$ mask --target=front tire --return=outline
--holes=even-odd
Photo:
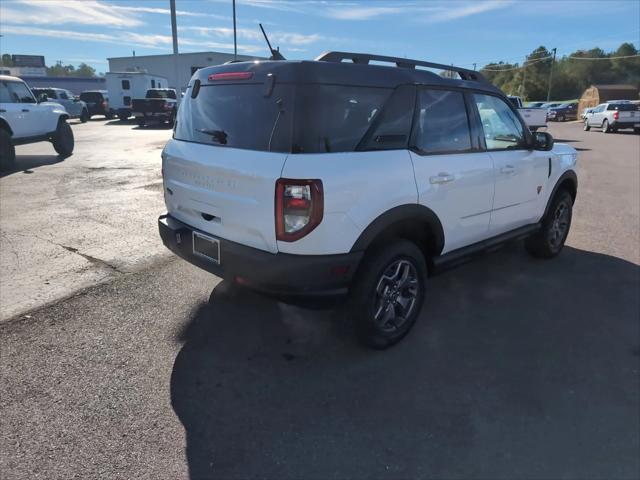
[[[585,131],[589,131],[591,127],[590,126],[588,122],[589,121],[585,119],[583,130]]]
[[[129,118],[129,116],[125,114],[119,114],[118,116],[119,120],[124,122],[125,121]]]
[[[610,133],[611,131],[608,120],[605,119],[602,124],[602,133]]]
[[[81,123],[86,123],[90,118],[90,116],[87,110],[83,110],[81,114],[80,119]]]
[[[565,119],[564,115],[560,115],[559,117],[558,115],[557,121],[560,122],[564,122],[565,120]]]
[[[366,346],[377,349],[385,349],[399,342],[415,324],[424,300],[427,275],[426,261],[420,249],[412,242],[405,240],[398,240],[367,255],[355,280],[350,299],[350,309],[359,341]]]
[[[15,148],[11,141],[11,135],[4,129],[0,127],[0,170],[9,170],[15,167]]]
[[[573,200],[569,192],[563,189],[557,192],[542,223],[540,230],[534,235],[528,238],[525,243],[526,250],[533,256],[539,258],[552,258],[558,255],[564,246],[571,225]]]
[[[52,139],[52,143],[55,150],[61,157],[66,158],[72,154],[74,147],[74,139],[73,132],[69,124],[65,120],[60,120],[55,133]]]

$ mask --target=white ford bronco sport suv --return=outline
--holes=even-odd
[[[49,102],[43,97],[41,102],[36,98],[25,82],[16,77],[0,75],[0,169],[12,169],[15,161],[15,146],[42,141],[50,141],[58,154],[63,157],[71,156],[74,146],[74,139],[72,131],[66,120],[70,117],[64,107],[57,103]]]
[[[560,253],[569,230],[577,188],[576,151],[568,145],[556,144],[547,132],[531,133],[506,96],[475,71],[408,59],[331,51],[312,61],[269,61],[234,63],[200,69],[192,77],[178,113],[174,134],[162,152],[163,181],[167,213],[158,219],[163,244],[187,261],[230,281],[294,303],[311,298],[349,297],[358,336],[364,344],[381,349],[398,342],[415,323],[425,298],[428,276],[441,268],[513,239],[527,238],[526,249],[537,257],[550,258]],[[459,79],[445,78],[422,67],[457,72]],[[393,66],[368,64],[373,60]]]

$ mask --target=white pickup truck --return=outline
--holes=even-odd
[[[538,128],[547,127],[547,108],[525,108],[521,98],[516,96],[507,96],[510,101],[516,108],[530,130],[535,132]]]

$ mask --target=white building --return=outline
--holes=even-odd
[[[234,59],[233,54],[217,52],[198,52],[194,53],[178,53],[177,75],[174,60],[174,56],[170,54],[137,56],[108,58],[110,72],[144,72],[162,76],[168,79],[170,87],[184,91],[190,78],[197,69],[213,65],[219,65]],[[237,55],[238,60],[263,60],[266,58],[242,55]]]

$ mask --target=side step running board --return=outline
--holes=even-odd
[[[519,228],[471,245],[452,251],[440,256],[433,258],[431,262],[434,271],[437,273],[441,271],[464,263],[474,256],[483,252],[496,249],[509,242],[523,239],[529,237],[541,228],[541,223],[536,223]]]

